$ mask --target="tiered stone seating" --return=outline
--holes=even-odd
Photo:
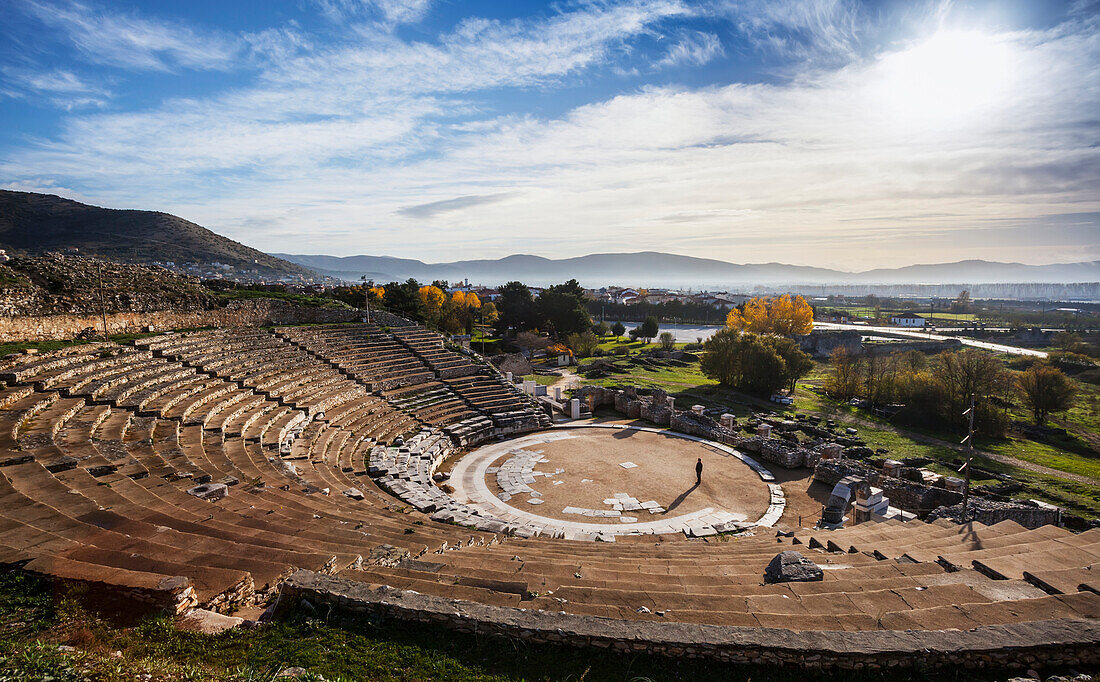
[[[326,570],[353,563],[364,544],[364,533],[350,530],[307,530],[327,518],[341,525],[361,524],[361,516],[337,503],[290,490],[301,482],[281,460],[263,449],[263,443],[279,441],[269,434],[283,430],[294,410],[236,385],[209,379],[197,386],[181,387],[196,370],[144,351],[122,348],[100,359],[101,349],[19,364],[7,379],[24,382],[0,392],[0,437],[6,481],[25,486],[24,493],[49,492],[57,523],[63,523],[65,503],[86,498],[129,519],[149,519],[153,514],[165,529],[200,523],[204,529],[181,528],[185,533],[206,532],[214,523],[221,541],[249,543],[254,531],[241,536],[241,529],[280,524],[258,539],[292,552],[293,564],[235,563],[236,571],[208,563],[185,571],[179,567],[189,563],[171,548],[163,548],[160,561],[143,554],[127,564],[155,577],[180,575],[190,578],[189,589],[166,592],[181,609],[193,602],[214,606],[250,600],[254,577],[269,587],[291,568],[307,565]],[[43,543],[0,544],[5,560],[31,560],[32,566],[44,566],[84,567],[88,581],[98,582],[127,557],[113,546],[85,547],[77,525],[68,540],[43,544],[41,554],[27,551]],[[363,395],[362,387],[343,379],[358,390],[345,417],[358,417],[361,430],[387,440],[416,426],[416,421],[377,398]],[[139,381],[172,384],[158,394],[178,393],[161,404],[166,414],[138,414],[126,405]],[[416,554],[427,550],[428,531],[412,543],[406,534],[407,520],[384,524],[375,540]],[[234,494],[213,505],[186,492],[197,483],[234,484]],[[133,359],[136,377],[117,376],[106,369],[122,357]],[[254,554],[244,548],[223,547],[215,552],[219,562]],[[365,473],[365,452],[357,452],[361,471]],[[170,598],[152,594],[150,602]],[[113,534],[103,541],[122,542]],[[449,540],[431,539],[436,547]],[[357,454],[348,448],[346,462]],[[300,540],[313,541],[304,550]]]
[[[445,348],[442,337],[422,327],[413,326],[394,328],[392,331],[395,338],[424,362],[441,378],[452,378],[483,373],[483,368],[471,361],[469,357],[454,352]]]
[[[93,591],[176,613],[196,605],[224,609],[269,595],[295,568],[331,574],[370,586],[387,585],[425,595],[538,612],[625,620],[775,628],[809,632],[887,631],[901,638],[905,633],[1067,621],[1044,632],[1071,632],[1100,617],[1095,567],[1100,564],[1100,530],[1077,534],[1051,526],[1030,530],[1012,522],[977,524],[871,522],[836,531],[798,530],[790,537],[765,533],[692,539],[679,535],[620,537],[609,543],[534,537],[499,520],[469,514],[431,482],[435,468],[457,443],[400,408],[399,393],[384,396],[344,390],[358,384],[313,355],[269,335],[204,333],[163,338],[140,348],[100,345],[40,357],[22,356],[0,363],[0,559],[59,580],[86,583]],[[762,571],[777,551],[795,548],[826,570],[818,583],[763,584]],[[482,400],[488,415],[508,414],[507,388],[482,375],[432,380],[469,400]],[[252,341],[275,355],[298,358],[279,374],[269,361],[244,359]],[[353,395],[303,419],[298,416],[334,395]],[[231,347],[217,359],[202,344]],[[385,492],[387,488],[412,501],[411,508]],[[292,395],[316,386],[299,405]],[[300,436],[284,444],[290,425]]]
[[[302,349],[262,330],[217,330],[147,339],[136,342],[157,355],[175,360],[208,374],[221,377],[305,412],[306,416],[312,416],[343,402],[365,394],[365,388],[347,380],[327,363],[320,361]]]
[[[549,425],[550,419],[524,395],[497,375],[471,375],[444,381],[448,386],[472,406],[490,417],[498,434],[511,434],[543,428]]]
[[[349,374],[371,386],[373,390],[384,390],[427,382],[435,378],[434,373],[402,344],[375,325],[330,325],[282,328],[278,331],[282,337],[298,343],[332,362]]]
[[[420,327],[395,327],[387,333],[375,325],[351,324],[281,328],[279,334],[334,364],[382,393],[392,403],[425,423],[441,427],[459,445],[473,445],[490,438],[543,428],[549,425],[550,419],[528,398],[505,382],[490,366],[474,362],[470,357],[446,349],[440,336]]]
[[[428,383],[406,386],[383,392],[382,395],[393,405],[415,416],[418,420],[438,426],[445,426],[479,418],[491,426],[491,422],[483,417],[441,382],[434,381]]]
[[[975,572],[949,572],[935,563],[882,562],[867,554],[832,553],[799,548],[826,569],[824,582],[761,585],[761,568],[782,548],[773,537],[756,536],[706,546],[706,551],[672,538],[644,538],[632,543],[618,542],[612,547],[596,544],[581,548],[571,543],[528,540],[433,557],[430,566],[371,569],[371,581],[458,599],[472,575],[508,594],[522,594],[525,608],[634,620],[658,620],[782,628],[800,630],[949,629],[1057,618],[1094,618],[1100,615],[1100,596],[1081,592],[1070,598],[1051,597],[1022,581],[1006,584]]]

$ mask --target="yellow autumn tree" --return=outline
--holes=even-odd
[[[784,295],[777,298],[754,298],[745,303],[742,309],[732,309],[727,317],[726,326],[744,331],[785,335],[808,334],[813,328],[813,309],[802,296],[793,297],[789,295]]]
[[[454,307],[459,308],[463,308],[467,305],[466,301],[466,297],[465,293],[459,290],[457,290],[452,293],[451,298],[451,303]]]
[[[430,314],[437,314],[441,309],[446,298],[444,293],[440,288],[430,285],[420,286],[419,294],[422,301]]]
[[[482,304],[477,294],[473,292],[468,292],[470,293],[465,294],[465,305],[470,308],[477,309],[481,308]]]
[[[369,288],[368,295],[370,302],[374,304],[381,304],[385,294],[385,288],[381,286],[374,286]]]

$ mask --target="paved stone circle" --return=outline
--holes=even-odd
[[[785,495],[769,471],[755,460],[725,445],[664,429],[628,425],[583,423],[567,425],[478,448],[464,456],[451,470],[452,498],[474,511],[522,527],[529,532],[572,539],[613,541],[619,535],[678,533],[696,537],[774,526],[784,511]],[[695,456],[707,461],[702,486],[695,485]],[[624,448],[637,448],[630,460],[621,455]],[[611,485],[615,492],[599,493]]]

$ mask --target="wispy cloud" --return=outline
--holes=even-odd
[[[0,71],[6,83],[0,86],[0,94],[12,98],[22,98],[32,95],[36,95],[57,107],[68,110],[90,107],[102,107],[112,95],[106,87],[84,80],[71,71],[64,69],[55,69],[47,71],[40,71],[30,68],[8,67],[0,67]]]
[[[659,66],[703,65],[725,54],[724,49],[718,36],[713,33],[694,31],[684,35],[670,48],[665,56],[658,62]]]
[[[812,57],[843,60],[856,55],[864,11],[861,4],[852,0],[717,0],[714,6],[717,11],[729,17],[744,36],[759,49],[789,57],[804,59]]]
[[[73,1],[52,4],[36,0],[17,0],[25,10],[53,29],[62,31],[64,36],[92,62],[136,70],[171,71],[180,68],[221,70],[230,67],[240,48],[239,40],[228,36],[199,32],[177,22],[156,21],[133,14],[100,9]]]
[[[396,24],[416,23],[422,20],[431,8],[432,0],[311,0],[322,14],[332,21],[345,21],[364,17],[375,18],[387,23]]]
[[[400,208],[397,213],[407,217],[416,218],[432,218],[443,214],[499,202],[511,197],[514,193],[497,193],[488,195],[471,195],[458,197],[410,206]]]

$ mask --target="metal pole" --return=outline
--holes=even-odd
[[[968,451],[965,467],[966,471],[965,473],[964,496],[962,512],[962,520],[964,524],[967,520],[968,516],[968,507],[970,492],[971,472],[973,453],[974,419],[975,419],[975,395],[971,393],[969,408],[965,413],[968,417],[968,434],[964,441],[967,445]]]
[[[98,297],[100,306],[101,318],[103,326],[105,341],[109,343],[110,341],[105,312],[104,294],[102,276],[102,262],[97,259],[97,275],[99,295]]]

